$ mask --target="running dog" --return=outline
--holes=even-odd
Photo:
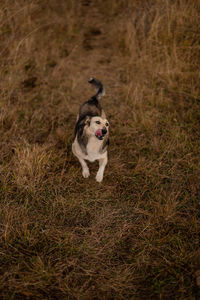
[[[96,175],[96,181],[100,183],[103,179],[104,171],[108,160],[107,155],[107,150],[109,143],[109,124],[106,118],[105,112],[103,110],[99,102],[100,98],[105,95],[105,91],[103,86],[101,82],[94,78],[90,78],[88,82],[93,85],[96,89],[96,94],[87,101],[80,106],[79,113],[77,117],[77,121],[75,127],[75,139],[72,145],[72,150],[73,154],[77,157],[82,167],[82,174],[84,178],[88,178],[90,174],[89,169],[87,165],[86,160],[93,162],[98,159],[99,163],[99,167],[98,171]]]

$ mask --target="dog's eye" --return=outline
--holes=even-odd
[[[108,128],[109,124],[108,123],[105,124]]]
[[[96,121],[96,124],[100,124],[100,121]]]

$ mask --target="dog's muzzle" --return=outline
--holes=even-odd
[[[95,136],[100,140],[102,140],[107,133],[107,129],[105,128],[101,129],[99,129],[95,132]]]

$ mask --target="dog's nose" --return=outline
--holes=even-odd
[[[104,136],[107,132],[107,129],[105,128],[102,129],[102,133]]]

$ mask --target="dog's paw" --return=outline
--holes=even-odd
[[[82,174],[84,178],[88,178],[90,174],[89,169],[83,169]]]
[[[100,183],[101,181],[102,183],[103,178],[103,174],[98,172],[97,171],[96,177],[96,181]]]

